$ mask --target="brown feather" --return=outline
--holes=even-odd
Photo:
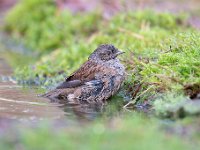
[[[78,80],[77,79],[86,82],[84,81],[89,81],[95,78],[95,73],[100,71],[102,67],[95,62],[90,60],[89,60],[83,64],[79,69],[70,76],[66,78],[66,81]]]
[[[65,79],[65,81],[58,86],[57,89],[68,88],[72,88],[80,86],[84,84],[84,83],[95,79],[95,75],[100,74],[98,73],[103,73],[106,68],[100,65],[93,61],[89,60],[83,64],[80,68],[71,75]]]

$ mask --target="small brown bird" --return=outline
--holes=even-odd
[[[102,103],[117,92],[125,78],[125,68],[120,62],[117,56],[124,53],[120,51],[111,44],[103,44],[98,47],[89,57],[87,61],[76,71],[71,75],[65,79],[65,81],[56,88],[56,89],[45,94],[42,96],[52,99],[66,99],[68,102],[77,104],[84,103],[90,103],[88,104],[97,103]]]

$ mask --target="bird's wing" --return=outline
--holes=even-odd
[[[65,81],[58,86],[57,89],[68,88],[72,88],[77,87],[84,84],[84,83],[95,79],[95,75],[100,72],[105,72],[103,71],[105,67],[96,63],[96,62],[89,60],[83,64],[80,68],[71,75],[65,79]]]
[[[83,83],[79,80],[73,80],[71,81],[65,81],[61,83],[61,84],[56,87],[58,89],[69,88],[73,88],[81,85]]]

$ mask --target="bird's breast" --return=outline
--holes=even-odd
[[[122,65],[118,59],[113,59],[115,60],[108,61],[108,66],[112,69],[116,71],[116,74],[118,74],[122,76],[126,75],[125,74],[125,66],[124,68],[123,63]]]

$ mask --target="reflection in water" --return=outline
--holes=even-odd
[[[59,103],[63,104],[62,106],[58,106],[65,112],[73,112],[73,113],[77,118],[77,119],[81,120],[80,119],[92,120],[96,118],[101,115],[101,114],[103,110],[103,105],[101,104],[92,104],[94,105],[88,104],[70,104],[65,102],[67,101],[58,100]]]

